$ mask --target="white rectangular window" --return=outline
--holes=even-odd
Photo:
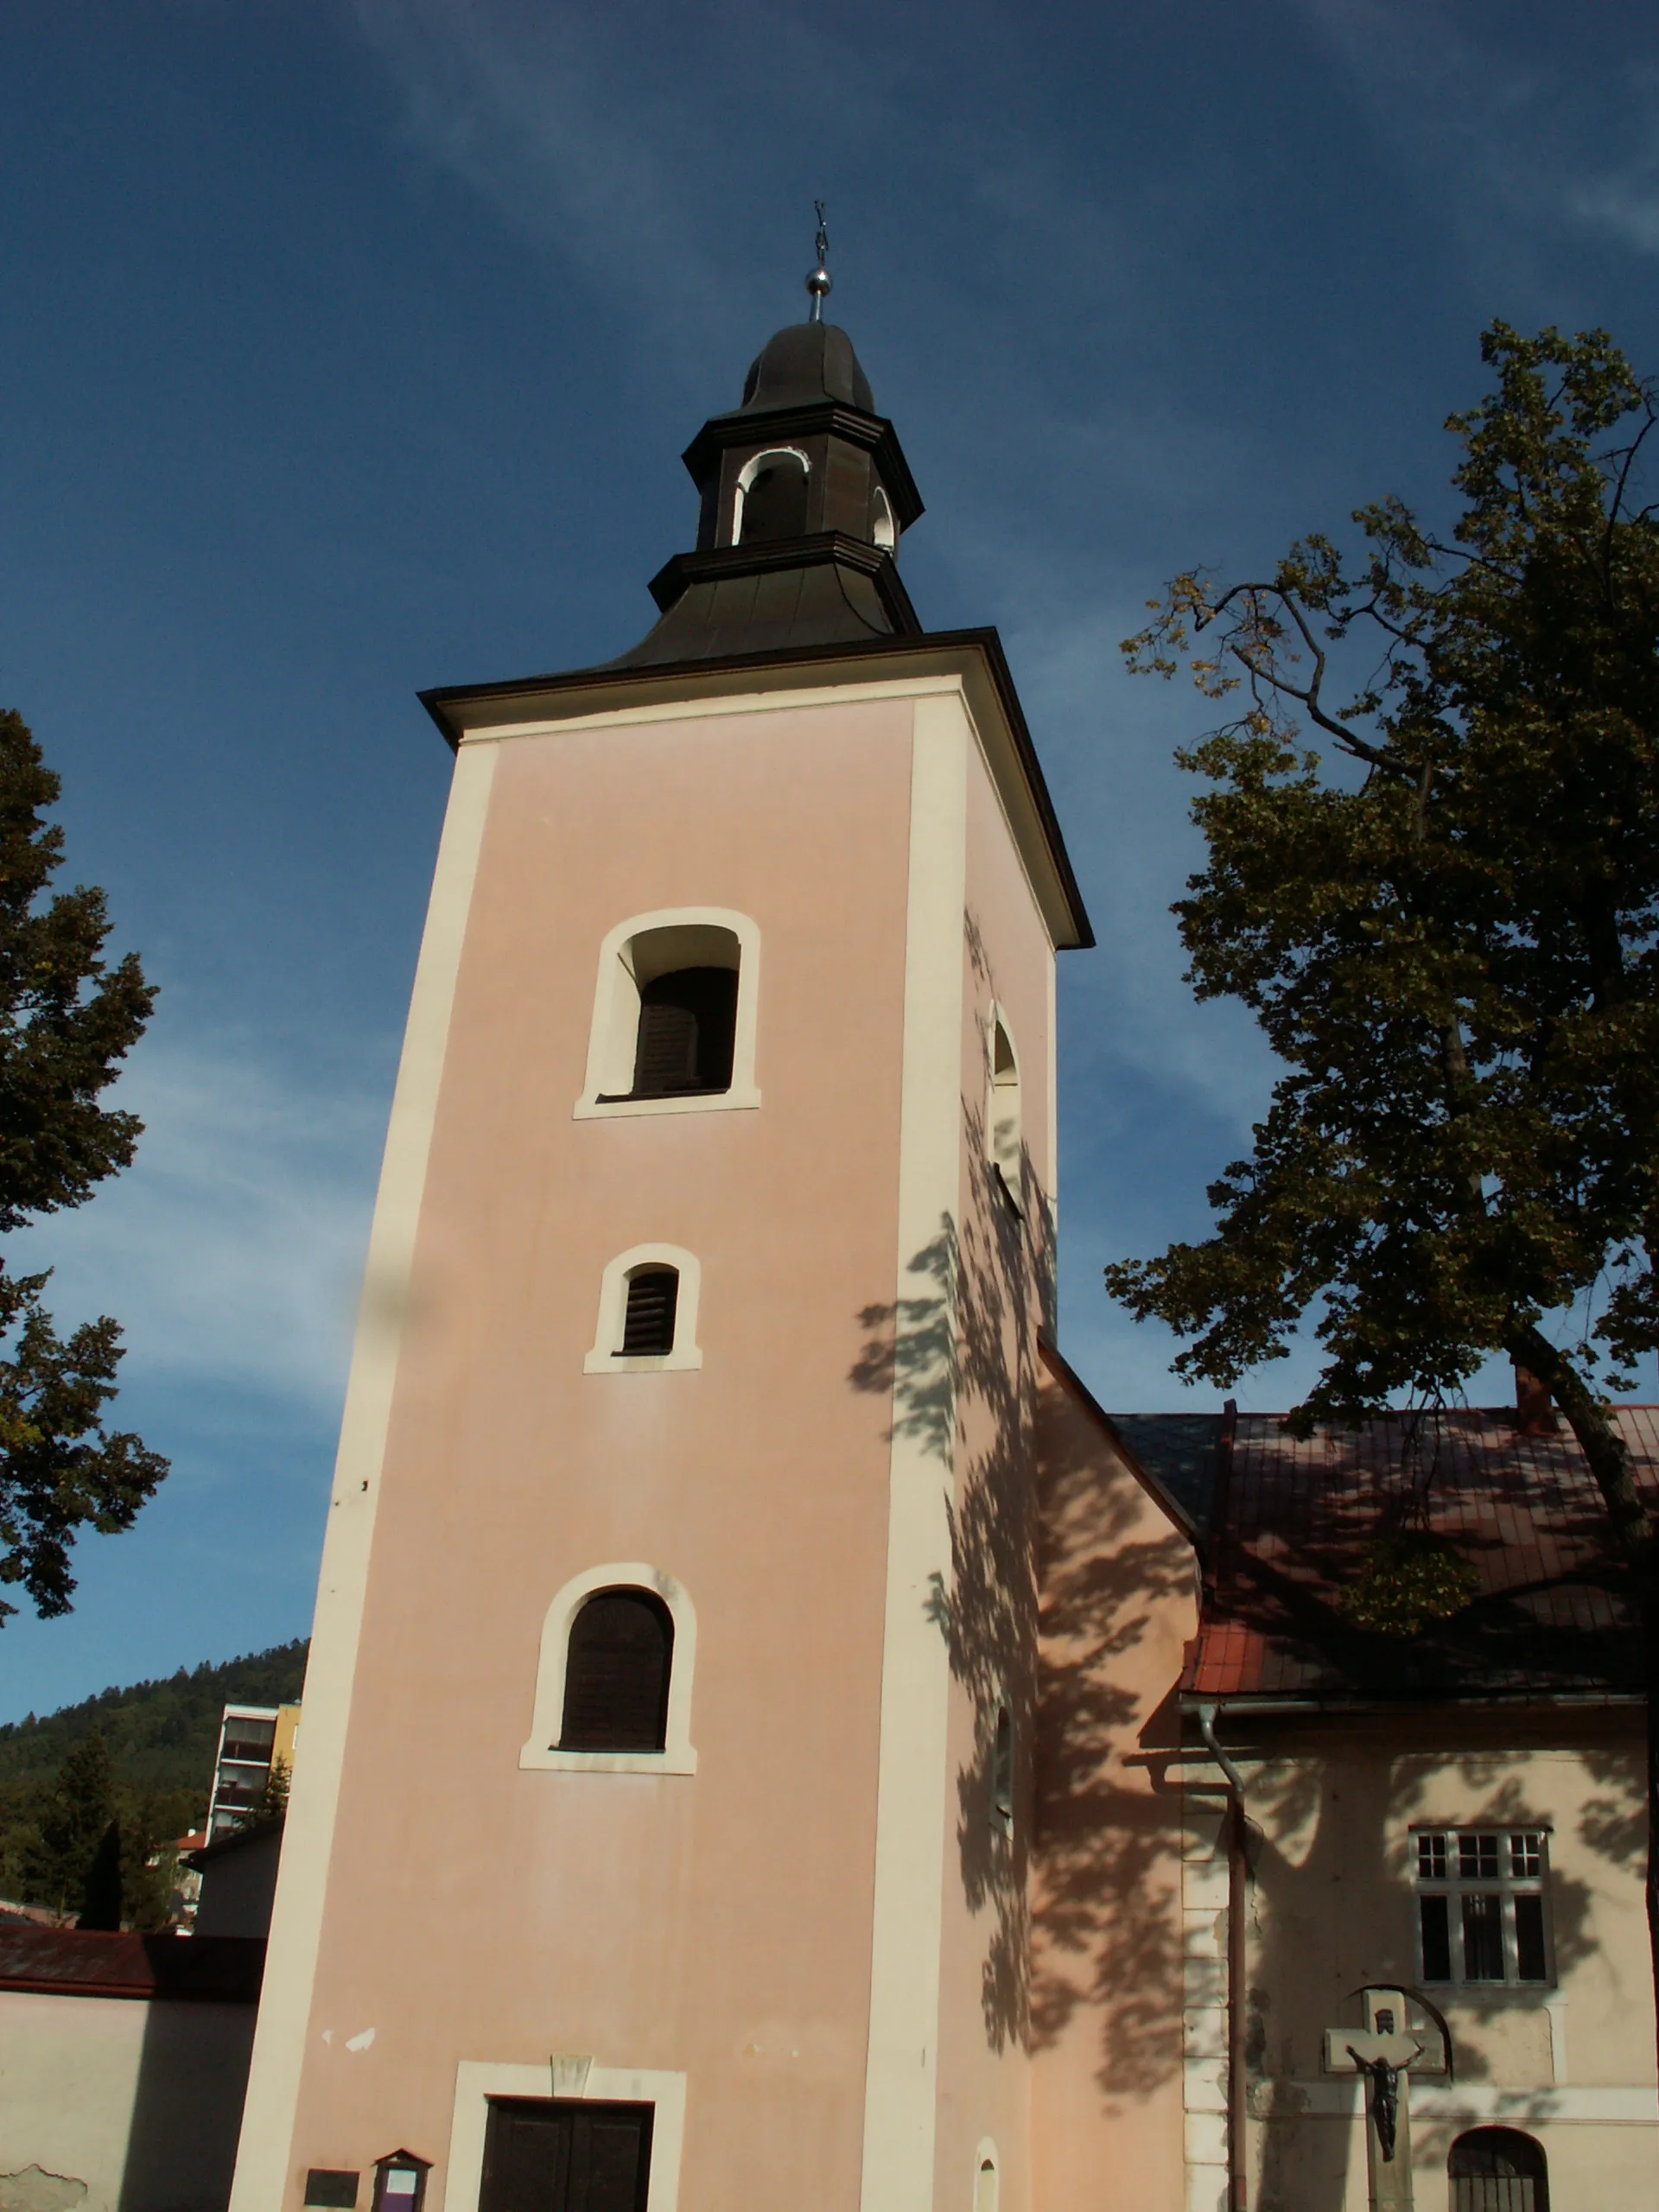
[[[1549,1980],[1547,1919],[1547,1835],[1542,1830],[1418,1830],[1413,1835],[1421,1975],[1424,1984],[1544,1984]]]

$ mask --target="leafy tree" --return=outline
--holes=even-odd
[[[1439,536],[1395,498],[1359,510],[1357,556],[1319,534],[1294,544],[1266,580],[1224,586],[1197,572],[1177,577],[1127,652],[1133,668],[1171,677],[1183,665],[1231,717],[1180,760],[1207,783],[1193,808],[1209,855],[1177,911],[1198,995],[1242,999],[1286,1065],[1250,1152],[1211,1185],[1215,1234],[1107,1270],[1108,1288],[1139,1317],[1160,1316],[1189,1340],[1176,1370],[1223,1385],[1286,1351],[1306,1316],[1324,1363],[1292,1424],[1356,1423],[1407,1392],[1423,1403],[1454,1398],[1486,1357],[1501,1351],[1548,1387],[1586,1454],[1644,1630],[1649,1683],[1659,1680],[1659,1550],[1654,1515],[1604,1397],[1659,1337],[1659,522],[1641,489],[1656,404],[1604,332],[1524,337],[1499,321],[1482,340],[1496,387],[1446,426],[1460,444],[1456,526]],[[1659,1977],[1659,1738],[1649,1698],[1648,1915]]]
[[[110,926],[101,891],[84,887],[46,895],[62,859],[62,831],[42,819],[61,789],[20,716],[0,710],[0,1232],[86,1199],[97,1183],[130,1163],[142,1124],[98,1103],[147,1022],[155,995],[133,954],[110,966],[103,956]],[[129,1433],[106,1431],[103,1420],[122,1354],[118,1324],[104,1316],[60,1338],[40,1300],[48,1275],[0,1272],[0,1582],[22,1586],[42,1617],[67,1611],[74,1586],[68,1554],[79,1527],[110,1534],[127,1529],[167,1471],[167,1463]],[[18,1608],[0,1600],[0,1620]]]

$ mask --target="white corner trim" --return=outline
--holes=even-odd
[[[273,1909],[273,1939],[260,2002],[231,2202],[236,2212],[277,2212],[283,2203],[315,1975],[379,1488],[421,1209],[461,956],[493,780],[489,748],[458,754],[437,857],[386,1138],[342,1419],[304,1689],[304,1756],[296,1761]]]
[[[701,1283],[700,1262],[695,1254],[674,1245],[652,1243],[636,1245],[609,1261],[602,1274],[594,1344],[584,1358],[584,1372],[601,1375],[697,1370],[702,1366],[702,1352],[696,1340]],[[625,1356],[615,1349],[622,1341],[629,1277],[637,1270],[647,1265],[675,1268],[678,1275],[673,1348],[668,1354]]]
[[[681,906],[635,914],[608,931],[601,946],[583,1090],[573,1109],[573,1118],[626,1119],[663,1115],[755,1109],[762,1103],[754,1078],[760,978],[760,931],[751,916],[714,906]],[[640,980],[635,974],[634,942],[657,931],[722,933],[738,944],[738,988],[731,1084],[718,1094],[635,1100],[620,1096],[632,1083]]]
[[[690,1720],[696,1642],[696,1614],[689,1593],[675,1578],[652,1564],[630,1560],[594,1567],[571,1579],[556,1594],[548,1610],[543,1628],[531,1732],[519,1753],[520,1770],[572,1772],[692,1775],[696,1771],[697,1755],[690,1740]],[[652,1591],[668,1606],[674,1629],[664,1749],[656,1751],[561,1751],[556,1745],[563,1718],[567,1649],[571,1624],[582,1603],[598,1590],[630,1587]]]
[[[870,1999],[861,2193],[861,2212],[909,2212],[933,2202],[943,1904],[947,1823],[950,1662],[938,1608],[952,1581],[949,1509],[954,1459],[954,1408],[947,1413],[944,1446],[895,1418],[889,1465],[889,1515],[880,1722]],[[952,1343],[957,1331],[955,1279],[944,1287],[923,1270],[925,1255],[954,1235],[960,1193],[967,794],[971,726],[961,696],[918,699],[913,714],[898,1197],[898,1372],[906,1371],[905,1337],[938,1343],[938,1297],[947,1301],[943,1330]]]
[[[478,2212],[490,2097],[560,2098],[594,2101],[652,2104],[654,2107],[647,2190],[647,2212],[676,2212],[683,2136],[687,2076],[682,2072],[587,2065],[583,2081],[581,2069],[557,2059],[530,2065],[462,2060],[459,2064],[442,2212]]]

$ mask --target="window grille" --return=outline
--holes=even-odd
[[[1549,1979],[1546,1919],[1547,1838],[1543,1830],[1418,1831],[1414,1836],[1421,1972],[1425,1984],[1544,1984]]]
[[[1532,2137],[1510,2128],[1491,2127],[1473,2130],[1457,2139],[1447,2158],[1452,2212],[1548,2212],[1547,2164],[1542,2146]]]

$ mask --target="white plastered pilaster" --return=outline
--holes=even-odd
[[[296,1762],[231,2205],[233,2212],[276,2212],[283,2201],[315,1972],[374,1522],[417,1230],[456,985],[498,750],[493,744],[466,744],[457,757],[415,981],[377,1197],[341,1427],[304,1692],[304,1746]]]
[[[861,2212],[927,2212],[933,2196],[940,1963],[946,1822],[950,1658],[943,1617],[950,1580],[950,1500],[954,1452],[954,1410],[941,1421],[906,1419],[903,1381],[957,1338],[954,1240],[960,1180],[967,771],[972,729],[960,697],[918,698],[913,725],[899,1147],[895,1374],[879,1760],[870,2002]]]

